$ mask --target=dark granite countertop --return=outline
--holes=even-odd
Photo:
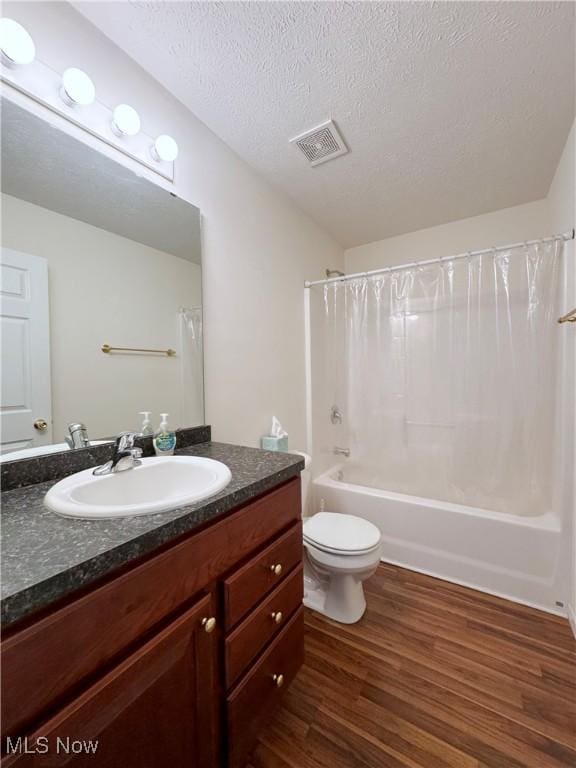
[[[2,561],[1,616],[4,627],[17,621],[137,558],[180,536],[296,476],[304,467],[303,459],[296,455],[212,442],[205,442],[176,451],[178,455],[203,456],[223,461],[233,473],[229,485],[218,494],[195,504],[158,514],[98,521],[64,518],[44,508],[43,497],[54,481],[30,485],[2,493]]]

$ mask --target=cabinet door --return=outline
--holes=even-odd
[[[27,738],[17,741],[19,734],[14,734],[2,744],[8,755],[2,766],[34,767],[105,768],[211,768],[218,764],[217,718],[218,714],[216,664],[218,631],[209,633],[213,622],[202,622],[214,615],[214,600],[207,595],[147,642]]]

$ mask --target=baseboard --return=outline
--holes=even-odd
[[[573,634],[576,639],[576,610],[572,605],[568,605],[567,610],[568,618]]]
[[[556,608],[521,599],[504,593],[484,588],[476,584],[453,578],[431,570],[419,568],[403,562],[381,558],[382,562],[397,566],[405,569],[410,570],[442,580],[462,586],[522,605],[541,611],[567,619],[567,610],[560,607]],[[576,615],[573,610],[569,605],[568,610],[568,617],[573,631],[576,637]]]

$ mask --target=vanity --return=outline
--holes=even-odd
[[[2,222],[0,263],[3,383],[0,406],[0,472],[2,476],[2,765],[128,768],[243,768],[263,723],[292,681],[303,659],[302,556],[300,485],[301,457],[212,442],[204,411],[201,211],[181,197],[160,166],[94,143],[93,138],[29,105],[24,94],[7,86],[2,93]],[[169,429],[177,434],[176,457],[154,457],[153,438]],[[215,460],[223,473],[209,484]],[[81,473],[82,493],[75,486]]]
[[[190,507],[145,517],[103,521],[63,519],[43,507],[41,499],[54,481],[19,486],[3,494],[5,586],[9,593],[3,602],[4,631],[1,645],[3,766],[86,766],[240,768],[246,764],[260,729],[303,663],[302,550],[300,483],[301,457],[203,441],[179,450],[179,454],[215,458],[229,465],[233,478],[225,490]],[[25,576],[12,573],[10,566],[26,556],[40,560],[38,567],[31,562]]]

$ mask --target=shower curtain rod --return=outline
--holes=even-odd
[[[573,228],[570,232],[541,239],[525,241],[508,245],[467,252],[448,257],[442,257],[426,260],[412,262],[405,264],[389,267],[385,267],[374,270],[356,273],[314,281],[305,281],[305,288],[339,282],[368,277],[379,274],[407,269],[420,266],[424,266],[474,256],[492,253],[499,251],[503,251],[518,247],[561,240],[566,242],[575,238],[575,231]]]

